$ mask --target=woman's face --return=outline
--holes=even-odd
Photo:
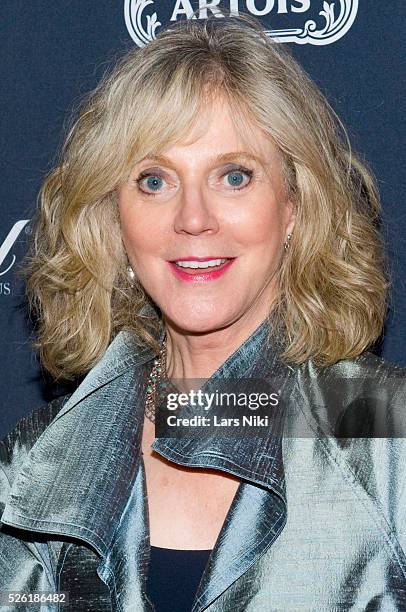
[[[282,159],[277,149],[257,126],[252,125],[249,138],[242,139],[232,123],[228,106],[218,99],[204,118],[198,120],[187,139],[164,151],[157,157],[144,159],[133,168],[127,181],[117,191],[123,239],[131,266],[144,288],[161,310],[167,322],[188,333],[213,331],[246,321],[247,325],[259,324],[267,317],[276,289],[274,276],[284,252],[283,245],[294,224],[292,205],[287,201],[282,172]]]

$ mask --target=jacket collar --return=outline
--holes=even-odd
[[[280,436],[283,414],[282,407],[273,410],[265,437],[259,437],[252,435],[233,437],[224,434],[221,428],[207,436],[192,438],[156,438],[151,447],[166,458],[180,464],[196,467],[210,467],[226,471],[252,482],[272,489],[285,499],[285,488]],[[286,395],[282,391],[293,369],[280,361],[278,355],[280,349],[276,338],[269,334],[269,325],[266,319],[241,346],[225,361],[203,386],[203,391],[216,389],[216,381],[227,379],[253,379],[269,381],[274,387],[276,383],[281,396]],[[178,416],[192,416],[196,413],[187,405]]]
[[[36,441],[15,477],[1,520],[5,524],[26,530],[58,534],[79,538],[90,544],[100,555],[105,556],[111,543],[115,526],[129,497],[139,464],[139,450],[145,384],[147,377],[145,366],[154,356],[152,349],[141,347],[131,332],[121,332],[115,338],[100,361],[90,372],[64,405],[55,418]]]
[[[1,519],[5,523],[18,528],[79,538],[90,544],[101,556],[106,557],[114,539],[114,533],[136,480],[141,456],[140,447],[144,409],[146,384],[154,355],[151,349],[141,347],[130,332],[121,332],[112,343],[99,363],[95,366],[33,446],[15,479]],[[215,468],[233,473],[245,481],[258,484],[273,492],[286,504],[281,441],[270,428],[268,437],[231,440],[224,437],[201,439],[156,439],[151,447],[174,463]],[[255,378],[276,377],[287,382],[292,370],[278,359],[277,343],[267,343],[268,322],[264,321],[255,331],[217,371],[212,377],[248,375]]]

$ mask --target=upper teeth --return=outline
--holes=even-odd
[[[196,261],[192,260],[188,261],[183,261],[185,260],[175,262],[178,266],[182,267],[195,268],[204,268],[216,266],[223,264],[227,259],[213,259],[215,260],[201,261]]]

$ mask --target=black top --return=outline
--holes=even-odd
[[[151,552],[149,569],[147,581],[147,595],[154,605],[156,612],[191,612],[193,601],[206,564],[212,550],[184,550],[170,549],[151,546]]]

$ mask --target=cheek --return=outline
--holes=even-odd
[[[257,200],[241,214],[234,224],[235,234],[239,242],[247,246],[258,247],[264,246],[268,248],[273,247],[277,249],[283,239],[284,217],[284,205],[268,198],[263,201]]]
[[[127,253],[135,258],[140,255],[156,252],[158,243],[157,236],[162,235],[158,226],[158,220],[150,217],[152,215],[142,214],[133,207],[123,205],[120,209],[120,220],[122,237]]]

